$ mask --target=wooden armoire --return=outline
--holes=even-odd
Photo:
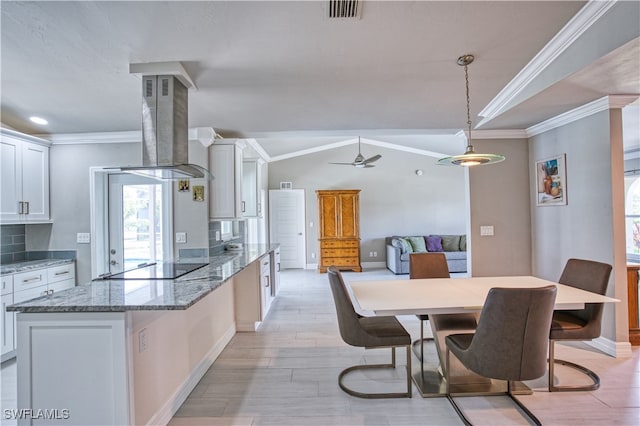
[[[335,266],[342,270],[362,271],[360,260],[359,211],[359,190],[317,190],[319,214],[318,227],[318,236],[320,249],[319,266],[319,272],[323,273],[331,266]]]

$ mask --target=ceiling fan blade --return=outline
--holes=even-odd
[[[343,163],[331,162],[328,164],[341,165],[350,165],[352,166],[356,164],[352,163]]]
[[[373,156],[363,161],[364,164],[368,164],[376,161],[380,159],[381,157],[381,155],[379,154],[374,156]]]

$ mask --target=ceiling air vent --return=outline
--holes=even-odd
[[[362,6],[362,0],[328,0],[328,14],[329,18],[360,18]]]

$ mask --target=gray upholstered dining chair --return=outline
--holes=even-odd
[[[450,354],[452,353],[468,368],[476,373],[489,378],[507,381],[507,394],[538,426],[542,423],[512,394],[512,382],[539,378],[545,374],[547,365],[546,353],[548,340],[548,331],[550,326],[557,290],[554,285],[544,287],[532,288],[492,288],[486,298],[475,333],[453,334],[446,337],[446,363],[447,397],[460,417],[467,426],[471,424],[455,401],[451,392],[449,373]]]
[[[331,266],[327,271],[336,309],[340,334],[345,343],[356,347],[373,348],[382,348],[389,347],[393,350],[391,364],[358,365],[347,368],[339,374],[338,381],[340,388],[345,392],[353,396],[364,398],[396,398],[412,396],[411,368],[411,340],[410,335],[397,319],[393,316],[381,316],[365,317],[358,314],[355,310],[341,274],[337,268]],[[343,384],[343,379],[346,374],[355,370],[389,368],[396,368],[396,347],[405,347],[407,360],[406,370],[407,384],[406,392],[388,393],[365,393],[352,390]]]
[[[549,372],[548,383],[549,391],[587,391],[599,389],[600,377],[594,372],[581,365],[555,358],[554,351],[556,341],[581,340],[589,340],[599,337],[601,333],[601,323],[603,307],[602,303],[585,304],[585,309],[554,312],[549,337]],[[599,294],[605,295],[612,267],[608,264],[594,261],[579,259],[569,259],[558,282],[562,284]],[[564,365],[580,371],[590,377],[593,383],[589,385],[579,386],[572,386],[568,385],[560,386],[554,384],[555,364]]]
[[[422,253],[413,253],[409,256],[410,274],[410,279],[450,278],[450,274],[444,253],[438,252],[424,252]],[[468,314],[447,314],[447,323],[451,325],[455,322],[456,328],[463,329],[474,329],[476,325],[476,316],[470,313]],[[424,349],[424,342],[434,338],[424,338],[424,322],[430,318],[427,314],[416,315],[420,322],[420,339],[413,342],[412,347],[418,344],[420,345],[420,353],[415,352],[419,359],[423,361]]]

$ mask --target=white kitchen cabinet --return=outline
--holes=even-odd
[[[279,246],[271,252],[271,294],[274,299],[276,297],[279,290],[280,284],[280,273],[281,269],[280,256],[280,248]]]
[[[265,318],[271,305],[272,299],[270,288],[271,287],[270,266],[270,255],[266,254],[245,267],[242,271],[234,276],[234,292],[235,306],[236,328],[238,332],[251,332],[256,330]]]
[[[75,276],[75,262],[60,265],[30,270],[23,272],[2,276],[2,317],[1,334],[2,361],[13,356],[10,352],[15,349],[16,321],[16,312],[6,312],[6,306],[22,302],[74,287],[76,283]]]
[[[12,357],[11,353],[15,348],[15,313],[6,311],[7,306],[13,304],[13,275],[10,274],[1,276],[0,314],[0,361],[4,361]]]
[[[263,209],[261,197],[261,178],[262,160],[256,159],[243,160],[243,167],[242,192],[244,207],[243,217],[263,217]]]
[[[272,283],[270,255],[265,255],[260,259],[261,265],[260,288],[261,298],[261,320],[264,320],[271,306],[274,297],[272,294],[271,289]]]
[[[2,181],[0,189],[0,223],[24,223],[50,222],[49,199],[49,143],[44,140],[5,129],[0,129],[0,170]]]
[[[209,213],[211,219],[222,219],[239,218],[243,217],[242,181],[243,171],[242,151],[245,143],[236,141],[231,143],[216,143],[209,148],[209,158],[210,170],[215,179],[210,184]]]

